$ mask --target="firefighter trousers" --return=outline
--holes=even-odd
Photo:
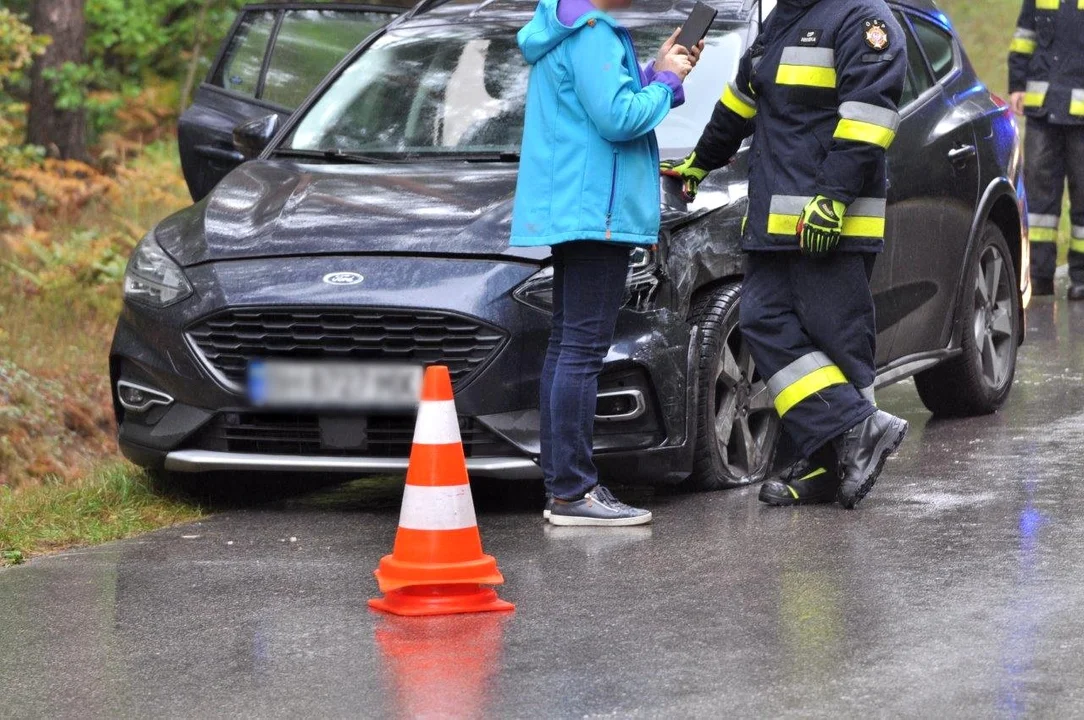
[[[747,253],[740,311],[740,327],[761,376],[767,380],[768,388],[785,429],[802,457],[808,458],[820,448],[873,413],[876,332],[874,307],[869,281],[876,253],[836,252],[814,260],[794,251]]]
[[[1071,232],[1069,261],[1071,281],[1075,284],[1084,284],[1084,125],[1057,125],[1038,118],[1028,118],[1025,146],[1025,182],[1028,194],[1031,258],[1031,276],[1033,280],[1051,281],[1055,275],[1058,231],[1062,211],[1065,186],[1068,179],[1071,215]]]

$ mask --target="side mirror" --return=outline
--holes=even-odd
[[[246,160],[255,158],[262,152],[278,132],[280,121],[278,115],[272,114],[238,125],[233,132],[233,143],[236,149],[244,156]]]

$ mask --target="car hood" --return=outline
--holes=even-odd
[[[515,248],[508,246],[517,164],[446,162],[416,164],[335,165],[270,159],[248,162],[229,174],[207,198],[161,223],[155,232],[158,243],[184,267],[214,261],[271,257],[366,254],[391,254],[468,256],[501,256],[538,263],[549,256],[549,248]]]

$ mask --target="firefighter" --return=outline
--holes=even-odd
[[[805,461],[801,473],[763,485],[759,499],[773,505],[788,505],[833,502],[852,508],[871,490],[888,456],[902,443],[908,423],[876,408],[873,402],[875,323],[869,280],[875,258],[884,246],[886,182],[885,154],[899,127],[898,109],[907,66],[904,35],[883,0],[781,0],[741,62],[736,79],[727,86],[693,152],[683,160],[662,162],[662,173],[680,178],[690,199],[709,172],[730,162],[744,138],[755,132],[750,150],[749,209],[741,244],[747,256],[739,323],[785,427]]]
[[[1084,3],[1073,0],[1024,0],[1016,31],[1010,45],[1009,64],[1009,85],[1014,112],[1028,117],[1025,145],[1025,179],[1028,192],[1031,253],[1031,275],[1033,292],[1038,295],[1053,295],[1057,248],[1056,243],[1065,185],[1068,176],[1072,224],[1069,257],[1070,281],[1069,300],[1084,300]]]

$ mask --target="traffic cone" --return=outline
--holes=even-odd
[[[368,601],[371,608],[399,615],[418,616],[510,610],[515,606],[498,598],[494,590],[481,586],[501,584],[504,580],[493,557],[483,553],[471,494],[448,368],[443,366],[430,366],[426,371],[406,480],[398,530],[392,554],[382,558],[374,574],[384,597]]]

